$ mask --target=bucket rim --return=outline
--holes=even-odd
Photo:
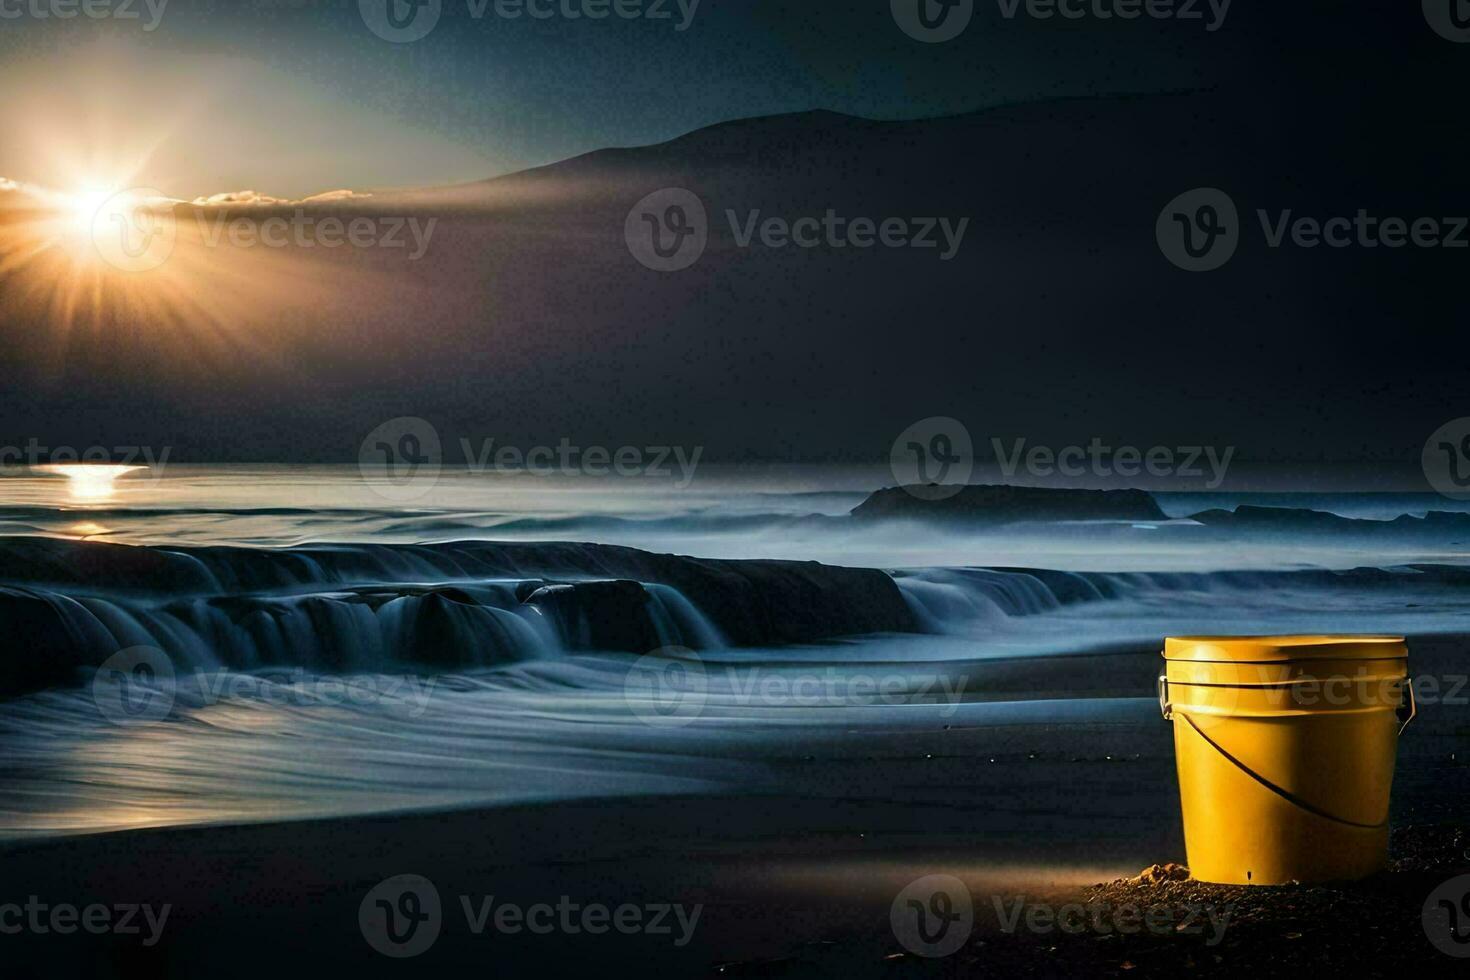
[[[1165,639],[1162,655],[1165,660],[1226,663],[1262,663],[1333,659],[1407,659],[1405,637],[1392,635],[1302,634],[1298,635],[1205,635],[1170,637]]]

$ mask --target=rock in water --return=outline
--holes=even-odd
[[[1061,489],[997,485],[967,485],[950,495],[936,500],[922,488],[890,488],[875,492],[850,512],[854,519],[912,519],[995,524],[1036,521],[1097,520],[1157,521],[1169,519],[1150,494],[1138,489],[1110,490]]]
[[[541,586],[525,598],[524,603],[541,607],[550,613],[566,647],[575,650],[603,650],[646,653],[663,645],[651,614],[651,596],[641,583],[629,580],[612,580]]]

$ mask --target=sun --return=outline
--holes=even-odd
[[[94,185],[69,193],[68,210],[75,231],[91,234],[98,213],[108,202],[114,192],[104,189],[99,189]]]
[[[242,310],[276,309],[298,303],[306,276],[295,259],[276,250],[245,250],[209,241],[208,227],[186,203],[144,185],[117,167],[81,171],[78,177],[57,189],[27,183],[19,191],[0,193],[0,324],[45,323],[50,329],[27,334],[31,355],[47,373],[60,375],[72,347],[102,332],[145,331],[150,343],[187,344],[194,365],[198,354],[264,350],[264,341],[238,327]],[[81,498],[91,493],[90,475],[76,486]]]

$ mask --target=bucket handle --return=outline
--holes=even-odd
[[[1404,691],[1407,698],[1407,705],[1401,704],[1397,710],[1402,722],[1397,735],[1402,735],[1404,731],[1417,714],[1417,706],[1413,688],[1413,677],[1405,677]],[[1407,717],[1402,713],[1407,709]]]
[[[1401,736],[1409,724],[1417,715],[1417,705],[1413,687],[1413,677],[1406,677],[1404,683],[1404,693],[1407,699],[1407,704],[1401,704],[1397,710],[1402,723],[1397,734]],[[1173,706],[1169,698],[1169,686],[1166,674],[1160,674],[1157,680],[1158,702],[1162,717],[1166,720],[1172,720]]]

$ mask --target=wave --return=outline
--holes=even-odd
[[[904,519],[991,524],[1093,520],[1136,521],[1160,521],[1169,519],[1149,492],[1133,489],[1107,490],[971,484],[940,487],[914,485],[878,490],[851,511],[851,517],[860,521]]]
[[[1470,566],[1413,564],[1383,567],[1365,566],[1343,570],[1321,569],[1193,572],[1074,572],[1043,569],[1005,568],[926,569],[894,573],[896,581],[924,630],[940,632],[971,628],[976,622],[993,622],[1039,615],[1082,603],[1116,600],[1140,601],[1160,597],[1217,597],[1221,608],[1229,608],[1229,602],[1247,596],[1259,597],[1283,594],[1356,595],[1374,593],[1423,602],[1441,594],[1463,597],[1463,590],[1470,585]]]
[[[1342,516],[1328,511],[1301,508],[1242,505],[1231,510],[1217,509],[1192,514],[1191,520],[1213,528],[1241,531],[1323,535],[1366,534],[1408,536],[1458,534],[1470,532],[1470,514],[1432,509],[1423,515],[1401,514],[1389,519]]]
[[[137,646],[161,649],[180,670],[301,668],[326,673],[464,670],[535,661],[589,651],[643,654],[661,648],[781,647],[877,633],[1004,634],[1009,625],[1027,619],[1054,620],[1080,607],[1106,604],[1115,623],[1128,619],[1131,636],[1162,628],[1183,609],[1223,614],[1250,606],[1260,622],[1368,597],[1382,606],[1416,607],[1459,598],[1470,583],[1470,567],[1428,564],[1332,569],[1188,572],[1090,572],[1010,567],[932,568],[891,572],[791,561],[698,559],[615,546],[562,543],[463,542],[439,545],[320,545],[287,549],[144,547],[46,538],[0,538],[0,629],[24,639],[0,661],[0,696],[75,684],[117,651]]]
[[[440,669],[490,666],[585,650],[643,653],[662,647],[774,646],[876,632],[914,632],[919,626],[891,577],[880,571],[784,561],[718,561],[648,553],[624,547],[571,544],[338,545],[279,550],[153,548],[41,538],[0,539],[0,629],[30,641],[0,664],[0,694],[13,695],[74,682],[121,649],[143,646],[162,650],[180,670],[251,669],[288,665],[329,672],[379,671],[403,667]]]

